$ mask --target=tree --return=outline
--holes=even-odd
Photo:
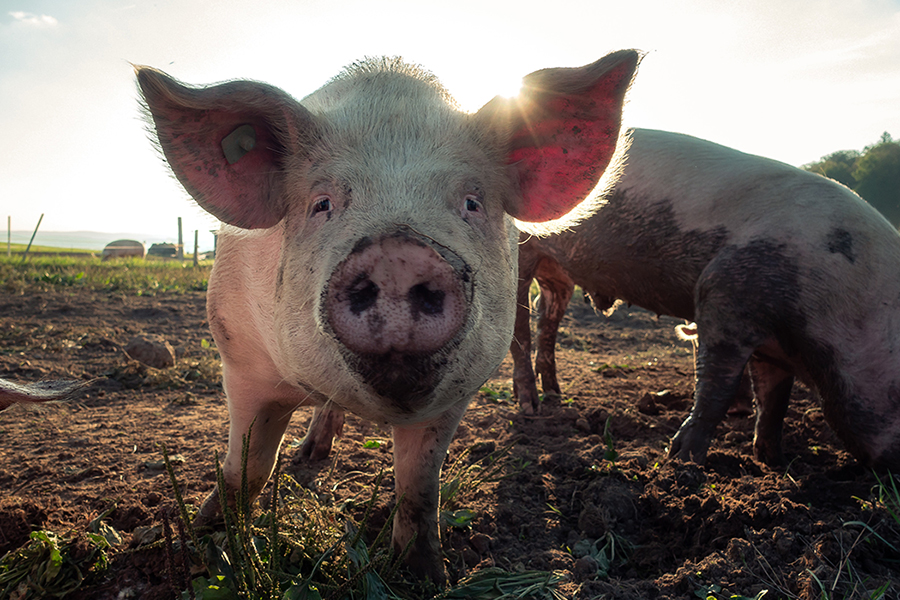
[[[852,174],[857,183],[852,187],[856,192],[877,209],[896,227],[900,224],[900,143],[891,141],[891,137],[886,131],[880,143],[868,148],[858,161]]]
[[[890,133],[885,131],[876,144],[866,146],[862,152],[851,150],[838,151],[828,155],[817,161],[801,166],[805,170],[823,175],[839,182],[852,189],[887,218],[896,227],[900,226],[900,142],[894,140]]]
[[[856,183],[853,173],[856,167],[857,162],[861,156],[860,152],[853,150],[844,150],[835,152],[824,157],[820,161],[803,165],[802,168],[808,171],[820,174],[837,181],[852,189]]]

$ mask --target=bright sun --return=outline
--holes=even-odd
[[[502,73],[495,76],[486,76],[472,81],[464,87],[459,88],[448,85],[449,90],[464,111],[469,112],[475,112],[495,96],[514,97],[518,95],[522,85],[522,78],[525,73]]]

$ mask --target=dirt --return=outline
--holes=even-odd
[[[504,480],[483,484],[458,501],[478,514],[469,528],[445,530],[443,544],[451,580],[489,566],[560,571],[566,578],[558,589],[565,598],[673,598],[749,596],[768,590],[764,598],[870,598],[879,586],[888,585],[884,598],[900,597],[900,527],[875,500],[876,477],[853,460],[827,426],[817,403],[806,388],[796,385],[784,432],[785,466],[772,469],[752,459],[753,417],[731,416],[719,427],[705,466],[666,461],[667,444],[691,407],[693,364],[691,344],[677,340],[672,329],[679,321],[625,307],[606,320],[575,300],[562,324],[558,357],[563,398],[545,399],[540,416],[521,417],[513,399],[509,358],[474,399],[449,451],[448,465],[459,459],[469,465],[514,442]],[[104,577],[89,582],[69,598],[171,598],[162,552],[138,549],[148,527],[160,523],[160,510],[172,504],[169,477],[159,468],[162,444],[181,460],[176,467],[186,501],[197,505],[214,485],[214,452],[226,449],[228,416],[213,351],[202,341],[209,338],[202,293],[148,297],[73,290],[24,295],[0,294],[0,377],[22,382],[55,377],[102,378],[80,401],[32,407],[16,406],[0,415],[0,555],[23,545],[32,530],[84,531],[91,520],[111,509],[106,521],[124,536]],[[282,469],[333,502],[367,496],[378,470],[386,469],[385,490],[392,489],[389,431],[350,415],[329,459],[305,465],[294,458],[312,412],[303,408],[295,414],[283,444]],[[137,334],[162,336],[174,347],[178,360],[173,369],[153,372],[131,361],[121,349]],[[387,492],[370,528],[386,520],[392,495]],[[383,441],[377,449],[363,446],[372,439]]]

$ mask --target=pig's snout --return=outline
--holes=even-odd
[[[364,239],[333,272],[327,287],[324,306],[328,324],[344,348],[348,364],[376,393],[390,400],[400,412],[413,413],[419,409],[441,381],[443,368],[447,360],[446,350],[453,348],[466,321],[472,285],[468,267],[459,257],[441,246],[439,251],[429,243],[406,232],[374,240]]]
[[[466,321],[467,311],[465,272],[460,272],[434,249],[422,241],[402,235],[382,238],[367,245],[361,244],[335,270],[330,279],[326,300],[327,320],[341,343],[358,356],[381,356],[395,353],[405,355],[429,355],[445,347],[454,337]],[[463,263],[456,257],[452,262]]]

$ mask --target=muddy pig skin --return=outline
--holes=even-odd
[[[315,457],[328,453],[332,435],[340,432],[344,410],[393,426],[395,494],[404,497],[393,523],[393,546],[400,551],[415,537],[406,559],[411,572],[441,585],[445,581],[437,520],[440,466],[469,399],[503,359],[511,340],[515,311],[518,222],[539,223],[559,220],[592,194],[618,147],[623,99],[637,67],[638,53],[622,50],[581,68],[540,70],[526,77],[518,99],[495,98],[475,114],[462,113],[431,73],[396,59],[372,59],[353,65],[299,103],[280,89],[256,82],[236,81],[205,88],[186,87],[155,69],[139,68],[136,75],[159,144],[176,177],[199,205],[224,222],[208,290],[208,317],[223,363],[223,374],[230,415],[229,449],[223,466],[229,501],[240,482],[241,442],[252,426],[247,474],[252,497],[258,494],[269,477],[292,412],[301,405],[318,405],[304,454]],[[216,491],[203,504],[198,519],[208,521],[221,512]]]
[[[576,282],[584,288],[600,311],[611,308],[616,298],[656,312],[696,321],[698,330],[697,383],[693,410],[673,439],[668,456],[703,463],[716,427],[721,422],[738,388],[744,366],[748,365],[758,409],[753,454],[766,463],[782,462],[782,426],[795,376],[818,393],[826,420],[854,456],[866,466],[900,466],[900,235],[880,214],[850,190],[832,180],[783,164],[681,134],[635,129],[624,172],[604,208],[573,229],[541,239],[522,235],[516,333],[511,348],[515,366],[514,380],[524,413],[535,412],[538,398],[530,358],[528,291],[533,276],[540,281],[543,307],[536,364],[544,389],[558,391],[553,353],[556,330]]]

